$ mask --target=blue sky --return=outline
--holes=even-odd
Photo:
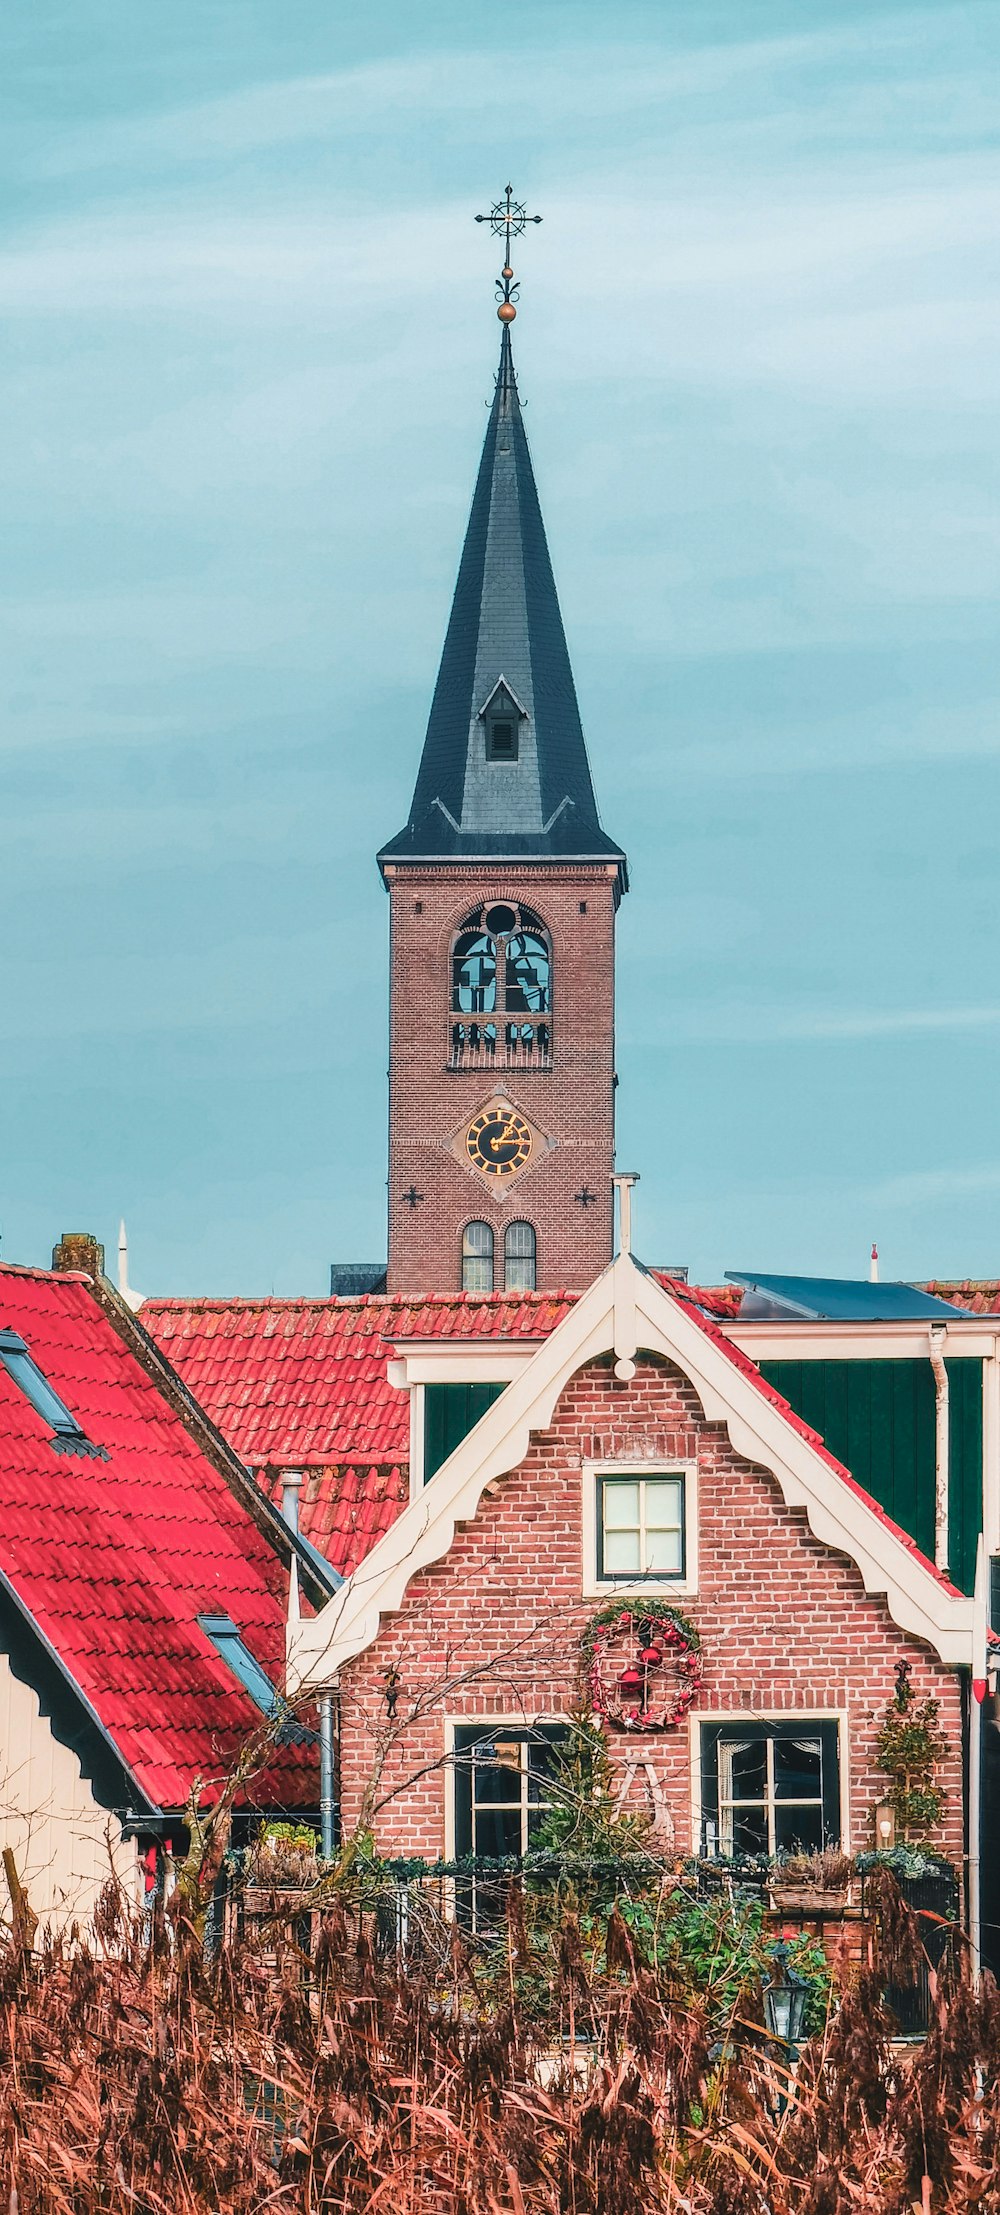
[[[516,351],[528,425],[604,820],[633,858],[619,941],[620,1160],[641,1170],[637,1243],[650,1261],[862,1274],[875,1236],[887,1275],[1000,1273],[998,876],[996,146],[1000,17],[982,0],[915,8],[809,0],[615,0],[349,6],[338,0],[174,0],[170,8],[37,0],[0,29],[0,411],[6,460],[0,586],[4,1130],[0,1212],[6,1258],[42,1262],[62,1229],[130,1230],[133,1278],[143,1291],[324,1291],[329,1260],[384,1253],[386,909],[372,854],[406,816],[492,384],[494,243],[470,219],[511,179],[546,220],[524,240]]]

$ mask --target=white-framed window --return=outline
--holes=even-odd
[[[726,1857],[815,1851],[842,1843],[843,1818],[839,1720],[830,1716],[791,1715],[766,1719],[749,1714],[720,1721],[700,1721],[701,1851]]]
[[[530,1724],[500,1720],[451,1725],[453,1790],[449,1829],[453,1853],[481,1865],[471,1875],[456,1880],[456,1906],[460,1920],[477,1929],[494,1925],[506,1912],[507,1876],[490,1865],[525,1855],[548,1806],[547,1780],[554,1748],[568,1736],[566,1723],[553,1719]]]
[[[584,1465],[584,1589],[590,1593],[660,1589],[691,1593],[697,1589],[697,1475],[692,1463],[590,1463]]]

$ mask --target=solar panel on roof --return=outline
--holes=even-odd
[[[912,1285],[900,1282],[874,1283],[862,1280],[726,1272],[727,1281],[746,1287],[738,1320],[797,1318],[810,1320],[885,1321],[951,1319],[969,1313]]]

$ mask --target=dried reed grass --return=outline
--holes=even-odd
[[[530,1941],[515,1889],[507,1934],[489,1970],[454,1931],[445,1960],[378,1956],[368,1919],[335,1902],[318,1921],[310,1959],[280,1918],[221,1945],[209,1960],[194,1924],[139,1928],[110,1889],[91,1938],[36,1943],[24,1924],[0,1946],[0,2167],[5,2215],[292,2215],[717,2215],[906,2215],[909,2209],[988,2215],[1000,2210],[1000,2138],[990,2097],[1000,2059],[1000,2003],[992,1986],[973,1992],[957,1950],[934,1982],[932,2033],[909,2067],[899,2061],[873,1979],[850,1986],[805,2054],[795,2086],[778,2069],[754,2006],[710,2033],[699,1994],[645,1961],[616,1915],[596,1950],[567,1914],[545,1979],[531,1972]]]

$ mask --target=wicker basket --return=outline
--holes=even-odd
[[[849,1903],[850,1889],[848,1885],[823,1888],[812,1886],[776,1883],[771,1882],[770,1891],[772,1908],[779,1913],[794,1913],[809,1916],[832,1916],[843,1914]]]

